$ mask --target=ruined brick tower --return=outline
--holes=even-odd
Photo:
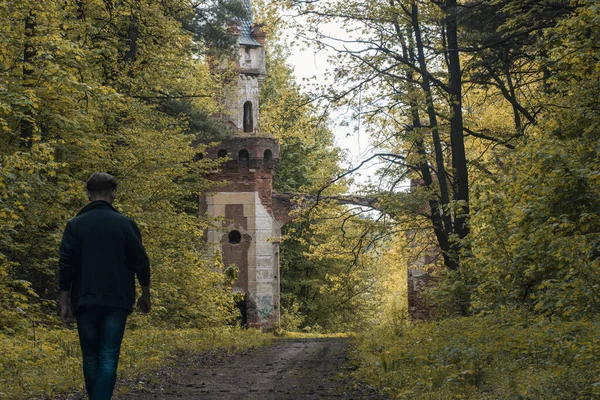
[[[238,84],[226,97],[227,112],[224,120],[231,130],[231,136],[217,146],[207,150],[207,158],[224,158],[222,169],[212,175],[211,179],[225,183],[216,187],[201,199],[201,210],[221,219],[222,223],[207,232],[207,241],[214,251],[221,251],[225,265],[235,264],[239,270],[238,278],[234,285],[234,291],[245,294],[245,301],[240,306],[244,324],[270,330],[278,325],[280,314],[279,242],[281,234],[281,225],[273,216],[272,181],[274,167],[279,157],[279,144],[277,139],[261,134],[259,128],[259,103],[260,91],[266,75],[265,56],[265,33],[257,26],[253,25],[251,9],[249,0],[243,0],[248,12],[248,19],[239,21],[231,29],[232,33],[239,36]]]

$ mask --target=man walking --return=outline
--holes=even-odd
[[[93,173],[86,183],[87,194],[90,201],[75,217],[67,222],[60,248],[59,274],[61,319],[68,324],[72,323],[75,315],[83,357],[83,368],[86,390],[91,400],[110,400],[114,388],[119,355],[127,317],[132,312],[135,294],[135,275],[142,288],[142,294],[137,303],[143,312],[148,313],[151,307],[149,286],[150,282],[149,262],[138,227],[134,221],[120,214],[112,205],[116,193],[117,183],[114,177],[106,173]]]

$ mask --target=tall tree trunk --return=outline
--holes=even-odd
[[[129,94],[131,90],[131,80],[135,77],[134,70],[134,64],[136,60],[137,56],[138,47],[139,25],[138,20],[136,16],[132,14],[131,17],[127,33],[127,50],[124,56],[125,67],[127,68],[127,75],[129,80],[124,86],[124,91]]]
[[[137,55],[138,43],[139,27],[137,17],[132,14],[129,26],[127,36],[127,44],[128,48],[123,60],[127,63],[133,63],[136,59]]]
[[[424,92],[426,100],[426,107],[429,120],[434,148],[438,181],[440,189],[440,202],[435,209],[431,210],[433,216],[439,213],[443,222],[444,231],[445,233],[443,242],[439,243],[441,248],[442,244],[447,245],[447,251],[442,250],[444,254],[444,259],[446,266],[450,269],[456,269],[459,267],[458,260],[452,245],[447,240],[452,229],[452,221],[450,215],[444,210],[444,206],[450,205],[450,198],[447,179],[447,175],[444,160],[437,119],[426,61],[424,53],[424,47],[420,28],[418,6],[414,1],[411,5],[411,23],[413,28],[417,50],[417,56],[421,77],[421,85]]]
[[[504,73],[505,73],[508,89],[511,97],[516,99],[516,91],[515,86],[513,82],[512,75],[510,69],[509,50],[505,50],[503,55],[504,61],[503,59],[505,69]],[[514,123],[517,134],[523,134],[523,128],[521,119],[519,111],[513,104],[512,106]]]
[[[469,191],[468,172],[464,142],[462,110],[462,81],[457,32],[457,0],[448,0],[446,8],[446,29],[448,52],[449,92],[452,104],[451,130],[450,133],[452,152],[452,166],[454,170],[455,178],[454,180],[456,196],[455,200],[459,201],[461,205],[455,216],[454,225],[454,231],[460,239],[465,238],[469,231],[468,223],[469,205]]]
[[[430,219],[437,242],[443,256],[445,265],[451,265],[451,260],[449,256],[449,247],[448,232],[444,229],[443,218],[440,206],[439,198],[431,197],[428,201],[430,212]],[[407,68],[405,74],[407,83],[409,84],[408,94],[411,119],[411,125],[408,129],[409,132],[422,129],[422,125],[420,117],[420,113],[417,101],[416,90],[413,69]],[[420,159],[417,165],[418,171],[423,179],[423,184],[430,194],[433,190],[433,179],[430,166],[427,160],[427,153],[425,147],[423,138],[419,134],[414,142],[415,147]],[[412,42],[407,43],[407,38],[411,38],[411,31],[404,35],[398,21],[394,21],[395,30],[402,47],[402,55],[405,60],[417,62],[412,56],[414,53]]]

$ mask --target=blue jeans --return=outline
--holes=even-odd
[[[110,400],[112,395],[116,379],[119,354],[128,314],[127,310],[109,307],[88,307],[77,312],[76,317],[80,343],[83,356],[83,368],[86,390],[91,400]]]

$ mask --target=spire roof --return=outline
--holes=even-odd
[[[252,36],[252,32],[253,18],[250,0],[242,0],[243,5],[247,13],[247,18],[240,20],[240,30],[239,44],[241,45],[261,47],[260,43],[257,42]]]

